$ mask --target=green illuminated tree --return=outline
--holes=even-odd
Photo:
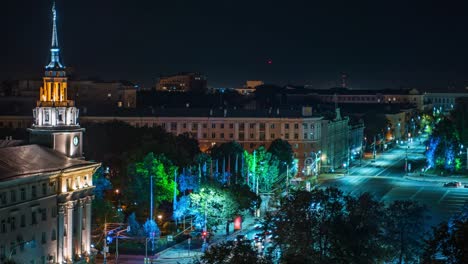
[[[142,161],[132,164],[129,169],[130,182],[128,187],[130,194],[129,196],[132,204],[137,203],[138,208],[149,208],[150,196],[150,189],[149,187],[151,174],[153,177],[153,187],[154,193],[153,197],[155,206],[156,207],[165,201],[170,202],[173,200],[174,194],[174,189],[176,185],[174,181],[174,173],[176,168],[169,159],[166,158],[163,154],[155,155],[153,153],[149,153]]]
[[[266,150],[262,145],[252,153],[244,152],[244,155],[247,166],[244,167],[249,176],[249,184],[252,190],[257,191],[257,180],[258,182],[258,189],[259,193],[270,193],[274,191],[275,187],[279,184],[280,180],[285,180],[280,178],[279,171],[279,165],[280,163],[277,157],[271,153],[266,151]]]
[[[226,223],[226,233],[229,234],[229,224],[233,221],[234,217],[240,213],[241,209],[239,204],[233,195],[227,190],[214,186],[208,186],[208,185],[201,188],[199,193],[190,193],[191,207],[192,211],[201,225],[205,225],[204,224],[206,214],[206,224],[208,229],[212,229],[214,227],[223,223]]]

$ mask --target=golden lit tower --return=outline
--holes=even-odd
[[[37,102],[37,107],[33,110],[34,122],[33,126],[30,130],[30,142],[45,145],[65,154],[70,157],[82,157],[82,145],[81,140],[84,129],[80,128],[78,121],[79,111],[74,105],[73,101],[67,99],[67,79],[64,65],[60,61],[60,49],[58,43],[57,24],[56,26],[57,16],[55,1],[52,8],[52,40],[50,52],[50,62],[45,68],[45,75],[43,78],[43,85],[40,89],[39,98]]]

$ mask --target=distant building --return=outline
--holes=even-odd
[[[206,92],[207,88],[207,81],[206,77],[198,73],[181,73],[176,75],[164,76],[160,77],[156,85],[156,91],[181,92],[189,92],[187,91],[196,92]]]
[[[424,106],[423,94],[416,89],[406,90],[385,89],[381,90],[352,90],[347,88],[343,88],[335,88],[324,90],[314,89],[305,89],[304,93],[314,96],[323,102],[329,103],[346,104],[378,104],[376,103],[385,104],[414,104],[418,109],[422,110]],[[302,96],[297,93],[292,96]]]
[[[128,81],[101,81],[82,80],[78,81],[71,81],[69,84],[69,97],[74,100],[81,106],[87,106],[93,104],[108,105],[126,108],[135,108],[137,105],[137,98],[136,94],[138,89],[138,86]]]
[[[424,94],[424,102],[428,110],[431,109],[445,113],[449,112],[455,108],[456,104],[456,100],[459,98],[464,98],[468,97],[468,92],[428,92]]]
[[[348,118],[341,118],[340,109],[336,109],[336,114],[334,119],[326,119],[322,120],[322,137],[320,142],[321,158],[322,159],[321,166],[321,171],[333,171],[338,168],[342,168],[348,165],[349,154],[349,131],[350,131]]]
[[[138,86],[128,81],[109,81],[87,80],[67,80],[68,97],[76,102],[81,106],[86,107],[96,105],[106,105],[127,108],[135,108],[137,103],[136,101]],[[12,91],[11,95],[15,97],[28,98],[36,98],[39,96],[39,92],[37,88],[43,85],[43,80],[19,80],[11,82],[11,87]]]
[[[60,60],[60,50],[58,44],[56,24],[56,12],[54,3],[53,10],[53,22],[51,56],[50,62],[45,68],[45,75],[39,91],[37,105],[33,112],[33,124],[29,131],[31,145],[17,145],[12,142],[3,143],[0,152],[0,262],[11,260],[17,263],[74,263],[87,261],[91,253],[91,203],[93,196],[92,176],[100,165],[99,163],[85,161],[82,156],[83,131],[78,122],[79,111],[74,105],[74,101],[67,98],[68,87],[65,67]]]
[[[363,148],[364,138],[364,131],[365,127],[363,122],[357,121],[359,122],[350,122],[349,125],[349,144],[350,154],[352,158],[353,159],[357,159],[361,158],[364,150]]]

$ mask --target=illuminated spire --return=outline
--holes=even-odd
[[[57,13],[56,15],[55,0],[53,3],[52,10],[53,20],[52,37],[51,50],[50,48],[51,54],[51,59],[49,63],[46,67],[47,70],[62,70],[65,68],[60,61],[60,55],[59,57],[60,50],[58,45],[57,28],[56,23]]]

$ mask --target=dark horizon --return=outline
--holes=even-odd
[[[150,87],[159,75],[191,71],[202,72],[207,76],[209,87],[239,87],[247,80],[257,79],[276,84],[310,85],[315,88],[338,87],[343,71],[348,77],[348,87],[358,89],[409,88],[433,88],[464,87],[468,85],[468,73],[464,63],[468,60],[468,37],[464,31],[466,3],[446,3],[422,2],[422,4],[393,1],[387,4],[373,2],[353,3],[346,1],[329,1],[325,4],[318,4],[307,1],[272,2],[216,1],[191,2],[173,1],[136,3],[122,0],[82,1],[57,1],[58,31],[63,63],[82,78],[97,76],[105,80],[125,79]],[[0,18],[5,39],[0,45],[0,79],[40,78],[49,57],[51,30],[51,1],[24,0],[4,2],[4,14]]]

